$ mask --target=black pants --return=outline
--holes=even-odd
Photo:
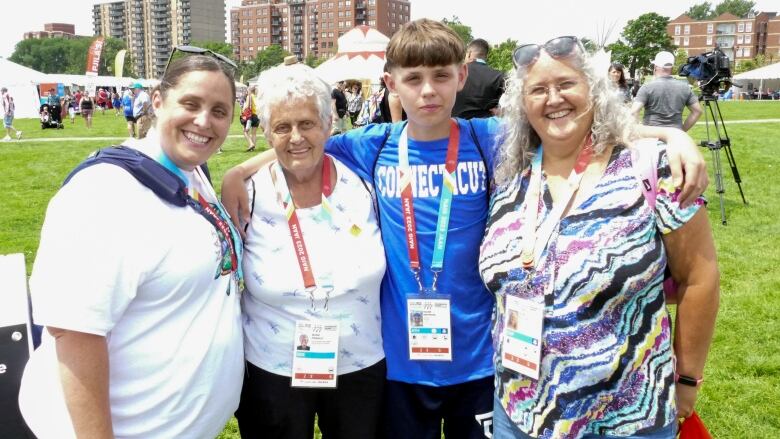
[[[290,378],[265,371],[247,362],[240,404],[236,414],[242,439],[309,439],[313,438],[315,413],[324,439],[371,439],[379,436],[378,429],[386,372],[386,365],[383,359],[374,365],[349,374],[339,375],[336,389],[312,389],[291,387]]]
[[[493,390],[493,376],[459,384],[437,387],[388,380],[386,384],[383,415],[384,433],[386,439],[441,439],[442,425],[445,439],[480,439],[488,437],[492,432]]]

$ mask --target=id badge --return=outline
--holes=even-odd
[[[335,388],[337,383],[338,344],[339,338],[339,325],[338,321],[316,320],[296,321],[294,339],[294,348],[291,383],[292,387],[331,388]]]
[[[407,319],[409,351],[409,359],[414,360],[452,361],[452,340],[450,306],[450,296],[434,293],[429,291],[425,294],[413,294],[407,295]]]
[[[541,358],[544,306],[543,304],[514,296],[507,295],[505,301],[505,309],[504,332],[502,338],[502,351],[501,362],[503,367],[522,374],[530,378],[538,380]]]

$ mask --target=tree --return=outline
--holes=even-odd
[[[724,13],[730,13],[741,18],[746,18],[751,12],[755,12],[754,10],[755,2],[747,0],[723,0],[722,2],[716,5],[714,12],[714,16],[718,16]]]
[[[517,41],[508,38],[507,40],[493,47],[488,54],[487,60],[487,64],[495,69],[503,72],[507,72],[511,70],[513,66],[512,56],[514,50],[517,46]]]
[[[695,20],[705,20],[713,18],[712,4],[706,1],[705,2],[691,6],[684,14]]]
[[[312,68],[316,68],[326,60],[326,58],[320,58],[316,56],[312,53],[309,53],[305,59],[304,62],[306,65]]]
[[[588,54],[593,54],[597,52],[599,48],[597,43],[590,39],[586,38],[581,38],[580,41]]]
[[[653,13],[646,13],[633,20],[629,20],[618,41],[608,46],[612,53],[613,60],[620,62],[629,69],[631,77],[635,77],[636,69],[646,69],[657,52],[662,51],[674,52],[675,47],[671,38],[666,31],[669,18]]]
[[[36,39],[23,40],[17,44],[14,52],[9,59],[12,61],[39,71],[45,73],[85,74],[87,53],[94,38],[79,37],[72,39],[58,38]],[[113,62],[118,51],[126,48],[123,40],[111,38],[105,38],[98,74],[103,75],[111,75],[114,71]],[[130,73],[130,59],[126,56],[124,71]]]
[[[688,54],[684,49],[680,48],[675,52],[673,52],[675,56],[675,62],[673,68],[673,73],[677,73],[682,65],[686,64],[688,59]]]
[[[258,74],[265,70],[283,63],[285,57],[291,54],[283,49],[279,45],[273,44],[258,52],[255,57],[253,66],[254,68],[254,75]]]
[[[232,44],[226,42],[214,41],[198,41],[191,44],[195,46],[207,49],[220,54],[235,61]]]
[[[441,22],[449,27],[458,34],[463,41],[466,45],[470,43],[474,38],[472,34],[472,30],[470,26],[463,24],[457,16],[454,16],[450,19],[443,18]]]

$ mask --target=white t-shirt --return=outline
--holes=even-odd
[[[259,368],[283,376],[291,376],[295,321],[314,319],[338,320],[340,324],[338,375],[350,373],[370,366],[383,359],[380,310],[380,286],[386,267],[384,252],[371,197],[358,176],[334,159],[338,179],[329,200],[334,212],[333,226],[320,216],[320,206],[296,210],[315,277],[320,285],[322,277],[330,277],[333,288],[325,311],[325,293],[321,290],[315,291],[315,309],[311,305],[311,298],[305,290],[301,272],[295,256],[284,210],[277,200],[269,167],[264,167],[252,177],[256,189],[253,212],[245,243],[244,271],[248,290],[243,297],[245,351],[247,360]],[[353,223],[362,231],[356,236],[350,232]]]
[[[164,202],[125,171],[114,165],[100,164],[82,170],[56,194],[49,204],[30,283],[35,320],[38,324],[105,336],[108,344],[110,405],[114,432],[117,438],[214,438],[237,407],[242,383],[243,357],[239,295],[230,276],[215,276],[220,260],[220,244],[213,225],[189,207],[175,207]],[[40,439],[74,437],[60,382],[54,340],[45,330],[42,343],[26,367],[20,394],[20,408],[29,426]],[[199,190],[213,200],[217,200],[213,190],[204,179]],[[135,144],[149,147],[147,153],[154,157],[154,137]]]
[[[142,89],[135,98],[133,102],[133,117],[139,117],[144,114],[148,114],[150,104],[151,104],[149,95]],[[144,112],[144,104],[148,104],[146,109]]]

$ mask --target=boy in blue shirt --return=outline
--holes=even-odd
[[[408,120],[397,124],[373,124],[329,139],[325,152],[332,154],[374,187],[388,270],[383,281],[381,302],[383,337],[388,379],[385,390],[384,435],[389,438],[440,439],[442,422],[447,439],[490,437],[493,400],[493,376],[491,330],[494,299],[485,288],[478,271],[478,253],[486,221],[495,139],[500,127],[498,118],[467,120],[449,118],[457,94],[466,81],[465,48],[457,34],[439,22],[421,18],[406,25],[393,36],[386,50],[387,71],[383,76],[388,89],[399,96]],[[223,200],[235,218],[247,219],[244,181],[271,157],[265,153],[228,171],[222,184]],[[445,300],[449,309],[432,314],[412,307],[429,298]],[[438,339],[421,343],[425,335],[417,326],[432,327]],[[704,161],[691,160],[701,170]],[[425,323],[426,315],[436,321],[432,324]],[[423,312],[422,322],[417,313]]]

